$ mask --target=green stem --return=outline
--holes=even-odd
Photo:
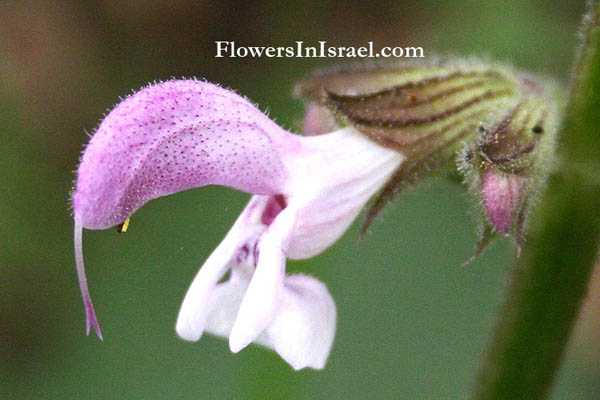
[[[532,218],[532,227],[522,255],[516,264],[504,305],[473,394],[473,399],[544,399],[548,394],[585,295],[597,256],[600,240],[600,31],[600,2],[589,2],[589,9],[583,21],[583,44],[575,64],[572,89],[559,145],[561,163],[550,179],[548,189],[542,199],[537,212]]]

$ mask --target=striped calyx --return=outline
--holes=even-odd
[[[339,126],[351,125],[382,146],[401,152],[407,158],[381,192],[368,213],[363,229],[367,228],[379,211],[399,192],[431,171],[450,165],[455,161],[468,184],[478,195],[484,220],[480,244],[480,250],[493,233],[515,233],[519,243],[533,196],[543,185],[553,159],[554,138],[558,128],[560,111],[556,99],[558,91],[552,83],[515,70],[509,66],[478,61],[451,59],[422,64],[413,63],[340,69],[318,74],[298,84],[295,93],[307,100],[310,109],[305,121],[306,134],[319,134],[334,121]]]

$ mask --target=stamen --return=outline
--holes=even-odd
[[[96,316],[88,288],[84,265],[82,245],[82,226],[77,222],[75,222],[74,235],[74,243],[76,264],[80,289],[85,308],[86,318],[86,332],[89,336],[90,328],[92,326],[100,340],[104,340]]]
[[[118,227],[116,228],[118,233],[124,233],[127,231],[130,221],[130,220],[128,217],[124,222],[116,226]]]

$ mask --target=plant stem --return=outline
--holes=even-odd
[[[473,393],[473,399],[541,399],[548,395],[574,324],[587,291],[588,285],[597,256],[600,238],[600,2],[590,2],[582,23],[583,45],[576,60],[570,97],[559,145],[561,160],[559,167],[551,176],[548,187],[532,220],[532,227],[521,258],[516,263],[503,308]]]

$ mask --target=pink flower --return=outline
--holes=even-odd
[[[294,368],[323,368],[332,346],[336,321],[335,304],[325,285],[308,275],[285,275],[286,258],[298,259],[311,257],[325,250],[343,234],[368,200],[390,177],[405,158],[401,153],[379,146],[351,127],[316,136],[297,136],[282,129],[246,100],[232,92],[206,82],[179,79],[150,86],[124,100],[108,114],[88,144],[80,163],[73,199],[76,259],[81,290],[85,306],[88,334],[91,326],[102,337],[88,291],[84,270],[81,239],[82,228],[102,229],[123,223],[141,206],[152,199],[194,187],[216,183],[255,194],[224,240],[205,262],[186,294],[177,320],[176,331],[183,339],[197,341],[204,331],[229,338],[230,349],[236,353],[252,342],[272,348]],[[232,275],[225,283],[218,283],[230,269]]]

